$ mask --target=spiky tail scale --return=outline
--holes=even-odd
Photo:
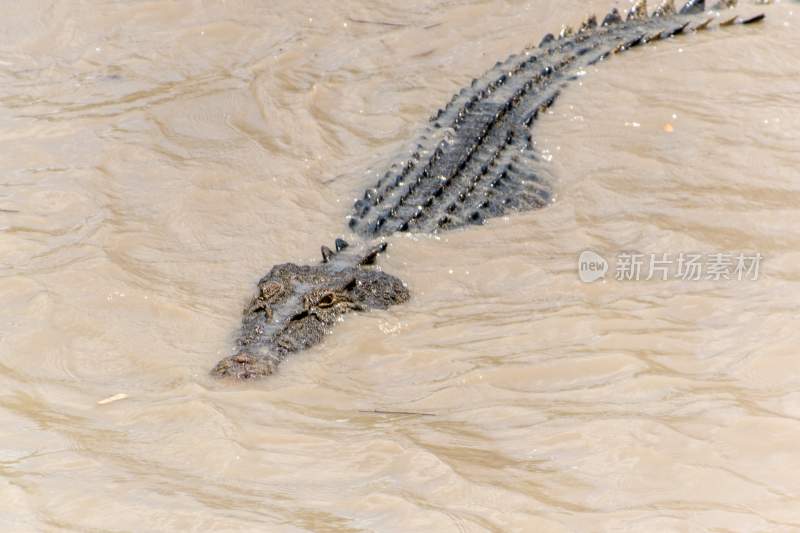
[[[510,211],[534,209],[547,205],[552,197],[546,170],[536,159],[530,129],[540,113],[552,105],[567,82],[576,78],[581,70],[610,56],[648,42],[670,38],[684,32],[709,30],[716,17],[703,17],[705,0],[690,0],[679,11],[667,0],[648,16],[646,0],[640,0],[624,17],[615,9],[598,24],[596,17],[589,17],[576,33],[566,26],[558,37],[548,34],[538,47],[531,48],[500,63],[455,96],[447,106],[436,113],[415,144],[409,159],[394,166],[356,202],[349,227],[366,237],[385,236],[399,231],[434,232],[470,224],[477,224]],[[723,17],[720,26],[758,22],[764,18],[763,14],[746,19]],[[732,7],[736,0],[723,0],[716,8]]]

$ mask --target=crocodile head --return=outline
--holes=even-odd
[[[347,242],[338,239],[334,251],[326,247],[322,247],[322,263],[313,266],[288,263],[275,266],[258,284],[257,293],[245,310],[242,329],[235,354],[220,361],[212,371],[215,376],[248,379],[270,375],[288,354],[308,348],[320,342],[341,316],[352,311],[365,311],[371,309],[385,309],[392,305],[404,302],[409,298],[408,290],[399,279],[372,267],[378,255],[388,247],[384,242],[361,253],[350,253]]]

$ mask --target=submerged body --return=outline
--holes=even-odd
[[[348,224],[353,231],[368,240],[406,231],[432,233],[472,224],[513,211],[536,209],[547,205],[553,197],[546,167],[537,160],[530,131],[539,114],[553,104],[565,85],[584,74],[584,69],[614,54],[651,41],[673,37],[683,32],[709,29],[716,16],[705,14],[704,0],[691,0],[678,11],[669,0],[648,15],[646,1],[640,0],[624,17],[615,9],[600,22],[594,16],[587,19],[576,33],[566,27],[558,37],[548,34],[540,45],[508,58],[457,94],[445,108],[436,113],[402,162],[394,164],[356,203]],[[346,253],[347,243],[338,240],[335,252],[323,247],[323,263],[316,266],[278,265],[259,284],[259,292],[245,312],[236,353],[217,364],[212,374],[243,379],[269,375],[288,354],[311,347],[321,341],[339,317],[348,312],[388,307],[408,300],[409,292],[399,279],[369,267],[387,244],[376,245],[362,255]],[[761,21],[763,14],[752,18],[722,17],[720,26]],[[724,0],[713,9],[725,9],[734,5],[736,0]]]

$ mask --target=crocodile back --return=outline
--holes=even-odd
[[[600,24],[591,16],[575,33],[566,27],[557,38],[548,34],[537,47],[532,47],[499,63],[453,97],[449,104],[434,115],[413,144],[406,157],[392,165],[378,181],[355,204],[348,224],[357,233],[370,239],[399,232],[437,232],[471,224],[482,224],[485,220],[511,212],[541,208],[552,202],[553,192],[546,165],[539,161],[533,145],[532,127],[540,114],[554,103],[565,85],[581,76],[586,68],[612,55],[652,41],[667,39],[687,31],[709,29],[713,17],[704,17],[705,2],[692,0],[678,12],[666,1],[649,16],[644,0],[638,3],[628,12],[626,20],[614,9]],[[722,17],[723,22],[749,23],[761,19],[756,17],[746,20]]]

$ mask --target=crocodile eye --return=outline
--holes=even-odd
[[[317,306],[321,308],[325,308],[333,306],[335,302],[335,296],[331,293],[329,293],[324,296],[317,302]]]

